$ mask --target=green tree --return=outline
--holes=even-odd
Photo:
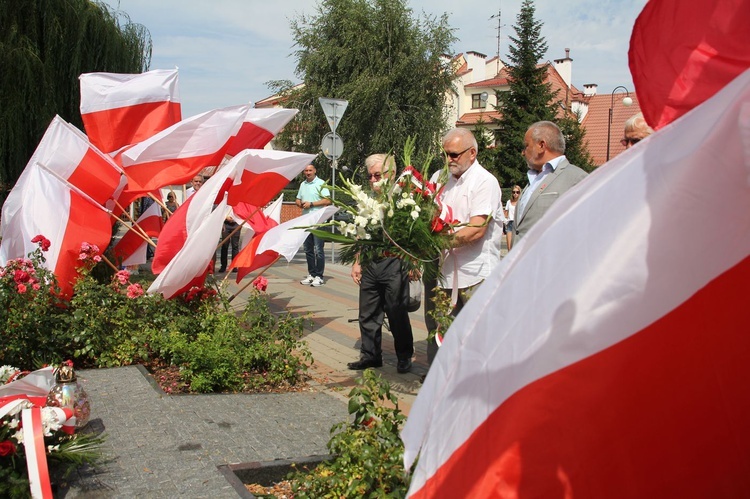
[[[300,113],[292,126],[288,128],[276,139],[281,148],[306,152],[318,152],[322,137],[330,131],[318,101],[319,97],[347,99],[350,103],[337,131],[345,145],[339,165],[360,166],[369,153],[393,151],[399,158],[407,136],[416,136],[418,155],[437,152],[443,127],[444,100],[447,91],[451,88],[455,69],[441,57],[447,53],[454,38],[445,14],[439,18],[425,15],[417,19],[405,0],[321,0],[313,16],[301,16],[290,23],[298,49],[296,74],[304,81],[304,85],[295,89],[286,82],[275,82],[277,90],[287,90],[286,107],[299,109]],[[329,162],[322,155],[317,162],[320,177],[330,179]],[[416,156],[415,163],[420,164],[424,156]]]
[[[547,45],[541,34],[542,23],[534,18],[535,8],[532,0],[524,0],[514,26],[516,37],[510,36],[509,63],[506,67],[508,74],[509,92],[498,92],[498,105],[496,109],[503,114],[497,122],[498,153],[495,166],[501,185],[525,184],[525,174],[527,167],[521,155],[524,134],[529,125],[539,120],[554,120],[556,113],[556,96],[549,83],[545,83],[547,67],[538,63],[547,51]]]
[[[585,131],[581,126],[577,115],[569,112],[556,121],[562,132],[566,140],[566,157],[571,163],[580,167],[590,173],[595,167],[594,161],[589,152],[584,141]]]
[[[0,198],[4,199],[22,171],[54,115],[57,114],[81,129],[79,74],[90,72],[101,72],[139,73],[149,68],[151,55],[151,42],[149,33],[143,26],[131,23],[126,14],[114,11],[102,3],[88,0],[7,0],[0,2]]]

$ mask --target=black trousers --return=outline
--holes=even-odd
[[[397,258],[386,258],[363,267],[359,296],[359,322],[361,337],[360,359],[383,359],[381,346],[384,315],[388,318],[398,360],[410,360],[414,352],[412,330],[407,310],[409,274],[402,270],[401,260]]]

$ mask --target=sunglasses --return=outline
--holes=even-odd
[[[445,153],[451,160],[455,160],[457,159],[466,152],[471,149],[471,146],[458,153],[445,151]]]
[[[642,140],[641,138],[623,138],[620,142],[622,146],[626,147],[629,143],[631,146],[634,145]]]
[[[374,174],[369,174],[367,175],[368,179],[376,178],[374,179],[376,180],[380,180],[382,177],[382,173],[372,173]]]
[[[512,191],[512,194],[520,194],[520,191]]]

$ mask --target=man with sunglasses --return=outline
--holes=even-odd
[[[524,138],[524,147],[522,154],[529,168],[528,173],[529,184],[523,190],[515,212],[515,231],[512,242],[514,246],[518,241],[546,212],[559,197],[588,175],[583,169],[569,163],[565,156],[565,138],[557,125],[549,121],[541,121],[533,124],[528,128]]]
[[[497,179],[477,162],[478,144],[470,129],[456,128],[449,131],[443,138],[442,143],[450,174],[440,195],[441,203],[450,207],[454,219],[464,225],[455,232],[451,249],[442,256],[440,267],[443,278],[439,284],[450,295],[455,287],[458,292],[457,302],[452,314],[457,315],[475,290],[499,263],[504,218],[501,199],[501,190]],[[434,309],[433,300],[435,283],[425,276],[425,322],[429,331],[435,331],[437,325],[429,312]],[[427,347],[428,360],[431,364],[437,352],[437,344],[430,340]]]
[[[387,315],[397,357],[397,373],[407,373],[412,369],[413,343],[413,335],[408,312],[408,285],[410,278],[409,273],[404,270],[401,259],[384,253],[380,259],[370,262],[363,267],[358,261],[352,266],[351,277],[359,287],[359,322],[361,339],[360,350],[360,359],[347,365],[349,370],[360,370],[382,366],[382,352],[381,347],[383,318]],[[365,161],[370,186],[374,192],[379,192],[384,178],[392,179],[397,171],[394,157],[386,154],[374,154],[367,157]]]

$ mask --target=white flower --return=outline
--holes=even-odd
[[[8,365],[3,365],[0,369],[0,383],[6,383],[10,377],[14,375],[14,374],[20,370],[12,366]]]
[[[401,185],[397,184],[395,184],[392,189],[393,194],[397,195],[401,193],[402,191]]]
[[[48,452],[51,453],[57,451],[59,451],[60,447],[60,445],[48,445],[47,448]]]
[[[23,443],[23,430],[19,430],[15,432],[11,437],[13,439],[19,444]]]
[[[57,412],[52,408],[48,407],[44,407],[41,411],[42,420],[42,424],[44,431],[44,436],[51,436],[54,432],[59,430],[62,426],[62,421],[60,421]]]
[[[417,210],[415,210],[410,213],[410,214],[413,219],[416,220],[419,218],[419,211]]]
[[[387,216],[390,218],[394,216],[394,211],[391,207],[388,211]]]
[[[12,418],[11,420],[7,422],[7,424],[10,429],[15,429],[19,427],[20,421],[16,418]]]
[[[354,224],[359,227],[365,227],[368,223],[368,219],[363,216],[359,215],[354,217]]]

